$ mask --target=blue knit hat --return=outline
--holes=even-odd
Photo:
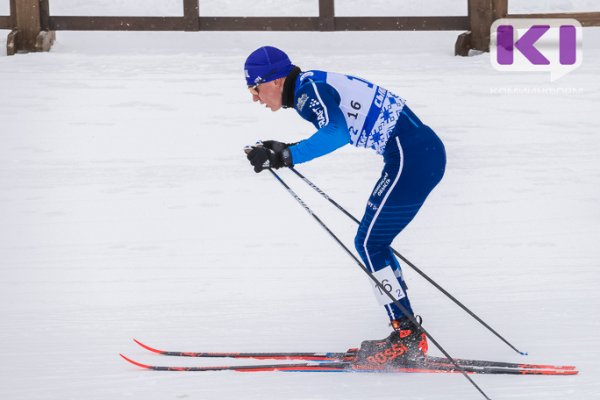
[[[291,72],[294,67],[286,53],[272,46],[264,46],[259,48],[250,54],[247,59],[244,66],[247,85],[250,86],[271,81],[280,78],[285,77]]]

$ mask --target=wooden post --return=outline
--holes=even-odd
[[[12,55],[18,52],[30,52],[49,51],[55,39],[55,32],[47,30],[49,18],[49,11],[48,0],[11,0],[10,4],[14,27],[7,39],[7,55]]]
[[[321,31],[335,31],[335,23],[334,0],[319,0],[319,27]]]
[[[470,31],[464,33],[459,36],[456,43],[455,50],[455,55],[468,56],[470,49],[488,52],[490,43],[490,30],[491,26],[495,20],[506,17],[508,9],[508,0],[468,0],[468,11]]]
[[[200,29],[199,10],[199,0],[183,0],[184,12],[185,26],[184,31],[197,31]]]

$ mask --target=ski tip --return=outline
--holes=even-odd
[[[133,338],[133,341],[140,346],[152,352],[160,354],[164,353],[164,351],[153,348],[143,343],[135,338]]]
[[[120,353],[119,354],[123,359],[132,364],[145,369],[150,369],[150,366],[138,362],[131,359]]]

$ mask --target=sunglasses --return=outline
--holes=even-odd
[[[259,96],[259,92],[258,87],[260,84],[261,83],[258,83],[252,86],[248,86],[248,89],[251,94],[251,95],[255,96]]]

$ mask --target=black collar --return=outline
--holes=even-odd
[[[296,80],[301,71],[299,67],[295,66],[291,72],[288,75],[285,80],[282,95],[282,104],[284,108],[294,108],[294,100],[295,86]]]

